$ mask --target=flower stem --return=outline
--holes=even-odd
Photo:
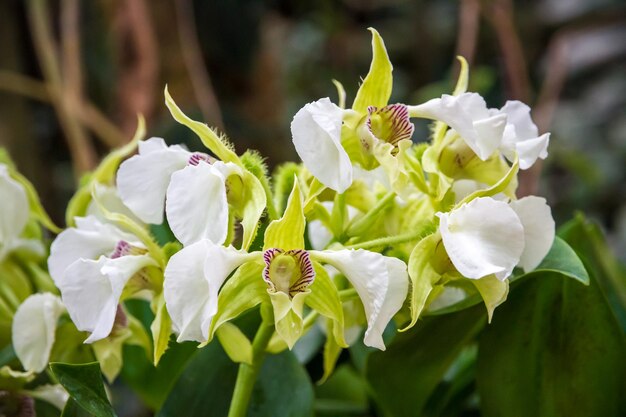
[[[400,243],[404,243],[412,241],[419,240],[427,235],[433,225],[432,222],[426,222],[414,231],[402,234],[380,238],[368,241],[344,246],[348,249],[368,249],[381,246],[389,246]]]
[[[237,378],[229,411],[228,417],[244,417],[246,416],[249,403],[254,386],[259,373],[266,353],[265,350],[274,332],[274,326],[262,323],[253,341],[253,356],[251,364],[241,363],[238,371]]]

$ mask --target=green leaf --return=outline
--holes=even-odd
[[[566,239],[581,258],[590,274],[594,277],[601,288],[614,314],[620,323],[622,330],[626,334],[626,270],[623,265],[618,262],[608,245],[601,230],[598,225],[587,220],[580,213],[576,218],[560,228],[559,235]]]
[[[578,281],[585,285],[589,285],[590,278],[584,265],[574,250],[570,246],[570,245],[561,238],[557,236],[549,252],[537,268],[530,273],[545,272],[555,272]]]
[[[99,364],[96,362],[77,365],[62,363],[51,363],[50,368],[60,383],[80,406],[96,417],[114,417],[116,415],[107,398],[103,383]]]
[[[91,417],[92,415],[83,409],[74,399],[70,397],[67,402],[60,417]]]
[[[264,250],[271,248],[279,248],[284,250],[299,249],[304,249],[304,233],[306,224],[303,209],[302,197],[299,188],[298,181],[294,181],[293,189],[289,197],[286,209],[281,219],[272,221],[265,232]]]
[[[241,166],[239,158],[232,149],[232,145],[227,142],[225,138],[221,138],[210,128],[206,124],[192,120],[182,112],[169,93],[167,85],[164,92],[165,96],[165,103],[174,119],[192,130],[195,134],[199,136],[203,144],[214,154],[221,160],[225,162],[232,162]]]
[[[156,367],[148,358],[144,349],[138,346],[124,345],[123,350],[124,365],[121,372],[121,377],[133,390],[150,409],[156,410],[161,408],[168,394],[185,368],[187,363],[198,351],[196,342],[176,343],[172,337],[169,346]]]
[[[625,415],[626,409],[626,341],[597,284],[593,279],[588,288],[557,273],[544,272],[540,279],[527,280],[512,291],[507,302],[501,306],[491,325],[487,327],[480,340],[477,377],[482,412],[485,417],[498,416],[543,416],[593,417]]]
[[[368,106],[382,107],[386,106],[391,95],[392,87],[392,72],[393,68],[388,56],[383,40],[377,31],[373,28],[369,28],[372,34],[372,48],[373,56],[371,65],[368,73],[358,91],[353,104],[352,109],[360,113],[365,114]]]
[[[233,362],[252,364],[253,353],[252,349],[252,345],[250,341],[236,325],[227,322],[223,324],[218,328],[216,333],[219,341],[225,351]]]
[[[429,317],[419,321],[411,330],[398,334],[385,352],[375,352],[369,355],[366,370],[366,377],[371,386],[374,397],[377,403],[387,416],[402,417],[420,416],[427,401],[461,351],[483,327],[486,321],[484,311],[480,305],[473,308],[453,314],[436,317]]]
[[[227,416],[228,410],[237,375],[237,365],[231,361],[218,343],[213,342],[200,350],[188,364],[156,417],[179,417],[184,410],[184,417]],[[313,405],[313,389],[307,373],[291,352],[285,351],[280,354],[267,356],[260,372],[259,378],[253,390],[247,417],[311,416]]]

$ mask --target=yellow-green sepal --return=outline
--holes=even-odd
[[[366,114],[368,106],[383,107],[387,104],[391,94],[393,81],[392,76],[393,67],[388,56],[383,39],[375,29],[369,28],[372,35],[372,49],[373,55],[371,65],[368,73],[360,87],[353,103],[352,109],[362,114]]]
[[[216,157],[224,162],[231,162],[241,166],[241,161],[234,151],[232,145],[223,137],[218,136],[214,131],[205,124],[191,119],[179,108],[169,93],[167,86],[164,91],[165,99],[165,103],[174,119],[178,122],[184,125],[193,131],[200,138],[202,142]]]
[[[150,326],[152,334],[152,356],[154,366],[157,366],[162,356],[167,349],[171,333],[172,325],[171,317],[167,311],[163,292],[161,292],[152,300],[152,309],[155,313],[155,317]]]
[[[253,349],[250,341],[236,325],[227,322],[223,324],[217,329],[216,334],[221,345],[231,360],[236,363],[241,363],[252,364],[253,358]]]
[[[242,178],[243,186],[243,192],[242,205],[239,207],[235,207],[237,217],[241,217],[241,223],[243,230],[242,245],[241,249],[248,250],[255,238],[258,228],[260,219],[265,209],[268,202],[264,188],[260,180],[251,173],[244,170]]]
[[[274,321],[276,332],[291,350],[297,340],[302,336],[304,328],[303,317],[303,312],[305,299],[312,292],[308,289],[298,293],[292,298],[287,294],[281,291],[275,292],[268,291],[273,309]]]
[[[282,217],[278,220],[272,221],[265,231],[263,250],[274,248],[279,248],[284,250],[299,249],[304,249],[304,233],[306,224],[303,206],[302,197],[299,186],[298,181],[296,180],[288,200],[286,209]]]
[[[470,280],[472,284],[476,287],[484,302],[488,315],[488,321],[491,322],[495,308],[505,301],[508,295],[509,287],[509,283],[508,279],[501,281],[496,278],[495,275],[491,275],[475,280]]]
[[[306,305],[329,320],[331,332],[328,337],[334,338],[336,344],[342,347],[348,347],[344,337],[344,316],[342,304],[337,288],[323,266],[317,262],[313,262],[315,273],[315,279],[309,287],[311,292],[305,300]]]
[[[436,270],[431,261],[435,254],[437,245],[441,242],[441,238],[438,233],[434,233],[421,240],[414,248],[409,258],[408,271],[411,283],[410,307],[411,319],[410,324],[400,331],[407,330],[415,325],[422,312],[425,307],[429,296],[434,287],[441,278],[441,275]]]
[[[106,156],[92,173],[88,173],[83,176],[80,181],[79,187],[69,202],[66,211],[66,225],[69,227],[75,226],[74,217],[84,217],[88,207],[93,198],[92,193],[94,187],[93,183],[110,184],[114,183],[116,173],[123,159],[127,157],[136,150],[139,142],[145,137],[146,132],[145,119],[139,114],[137,128],[131,141],[123,146],[112,151]]]
[[[239,267],[230,279],[228,279],[221,289],[218,296],[218,307],[217,312],[213,319],[209,330],[208,341],[210,342],[213,338],[217,329],[225,323],[235,318],[244,312],[256,306],[262,302],[268,300],[267,290],[267,286],[262,277],[263,264],[255,262],[248,262]]]

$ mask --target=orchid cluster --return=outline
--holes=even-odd
[[[418,105],[388,103],[392,93],[392,68],[382,38],[372,29],[373,62],[349,109],[343,87],[338,83],[338,105],[326,97],[305,105],[294,117],[291,125],[292,141],[303,164],[285,163],[270,177],[260,155],[250,150],[239,156],[229,142],[206,125],[186,117],[165,89],[166,103],[173,117],[198,135],[207,151],[197,153],[159,138],[143,139],[142,123],[133,142],[109,155],[85,181],[67,208],[68,227],[53,240],[46,265],[61,298],[54,292],[33,295],[22,304],[13,321],[13,345],[26,370],[41,372],[49,361],[60,317],[68,315],[111,381],[122,367],[122,344],[143,345],[156,365],[174,334],[178,342],[210,343],[216,335],[233,361],[252,364],[256,348],[273,352],[294,348],[312,327],[321,326],[326,334],[325,377],[329,376],[342,349],[362,338],[364,345],[385,350],[386,329],[408,329],[423,315],[443,311],[478,295],[483,300],[490,317],[506,297],[517,267],[526,272],[536,268],[551,248],[554,238],[554,222],[545,199],[533,196],[516,199],[517,173],[547,156],[549,133],[540,135],[525,104],[511,100],[499,109],[489,108],[480,94],[467,92],[468,72],[465,60],[454,92]],[[0,261],[11,251],[43,250],[22,237],[28,211],[15,205],[16,213],[3,213],[0,223]],[[128,311],[124,302],[132,297],[147,301],[154,315],[149,334]],[[254,343],[237,326],[237,317],[258,307],[263,320]],[[26,197],[0,165],[1,195],[16,194],[9,199],[26,205]],[[414,119],[433,120],[431,138],[414,138]],[[172,241],[156,240],[154,230],[171,230]],[[39,323],[25,334],[26,320]]]

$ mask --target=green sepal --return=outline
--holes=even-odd
[[[441,279],[441,275],[435,268],[431,262],[436,251],[437,246],[441,240],[440,235],[436,233],[428,236],[421,240],[415,247],[411,253],[408,264],[408,271],[411,283],[410,307],[411,319],[410,324],[400,331],[406,331],[415,325],[421,313],[425,307],[429,296],[435,285]]]
[[[373,148],[373,155],[383,168],[389,179],[391,189],[403,198],[407,198],[415,194],[415,190],[409,186],[413,183],[406,167],[405,155],[412,146],[412,142],[408,139],[404,139],[397,143],[397,146],[384,142],[378,141]]]
[[[476,287],[484,302],[488,315],[488,322],[491,322],[495,308],[501,304],[506,300],[509,290],[509,280],[507,279],[501,281],[496,278],[495,275],[491,275],[475,280],[470,280],[472,284]]]
[[[167,349],[171,333],[172,323],[171,318],[167,310],[163,293],[161,292],[152,300],[152,309],[155,313],[155,317],[150,326],[152,334],[152,339],[153,351],[152,353],[153,363],[156,368],[162,356]],[[149,353],[150,346],[148,350]]]
[[[353,104],[352,109],[364,115],[367,111],[368,106],[382,107],[386,106],[391,95],[392,87],[392,72],[393,68],[388,56],[383,40],[377,31],[372,28],[368,28],[372,34],[372,51],[373,55],[371,65],[368,73],[360,87],[357,93]]]
[[[19,183],[24,189],[26,193],[30,209],[31,215],[34,218],[43,226],[50,231],[56,234],[60,233],[62,229],[55,225],[45,210],[37,193],[37,192],[31,182],[17,171],[12,170],[10,173],[11,177]]]
[[[34,292],[29,278],[22,268],[10,259],[0,263],[0,297],[10,308],[11,313],[9,317],[12,317],[13,314],[24,300]]]
[[[497,183],[486,189],[476,191],[473,193],[467,196],[455,206],[458,207],[475,199],[475,198],[486,197],[490,197],[496,194],[501,193],[506,191],[510,184],[516,181],[517,174],[519,170],[519,162],[517,158],[513,164],[509,169],[505,176],[500,179]]]
[[[144,139],[146,132],[145,120],[142,115],[138,115],[138,122],[136,131],[131,141],[123,146],[112,151],[105,157],[94,171],[85,175],[81,178],[79,188],[70,200],[66,210],[66,225],[69,227],[75,226],[74,218],[85,216],[88,206],[92,199],[93,183],[110,184],[114,182],[116,173],[123,159],[135,151],[140,140]]]
[[[304,248],[304,234],[306,223],[303,208],[302,198],[297,180],[296,179],[291,193],[289,197],[286,209],[283,215],[279,220],[275,220],[270,223],[265,232],[263,250],[274,248],[279,248],[284,250],[299,249]]]
[[[335,324],[329,321],[327,328],[327,336],[324,344],[323,355],[323,377],[316,383],[323,384],[331,376],[335,368],[338,359],[344,347],[337,343],[336,338],[330,336],[331,331],[334,332]]]
[[[282,213],[286,205],[289,194],[293,187],[293,183],[301,171],[301,165],[293,162],[287,162],[279,165],[274,171],[272,177],[273,181],[274,199],[274,204],[277,212]]]
[[[467,62],[464,57],[460,55],[456,57],[459,62],[461,67],[460,70],[459,75],[453,94],[455,96],[461,95],[467,91],[469,78],[469,67]]]
[[[338,98],[338,105],[341,109],[345,109],[346,95],[345,89],[344,88],[342,84],[337,80],[333,79],[332,81],[337,90]]]
[[[122,347],[125,341],[130,336],[130,332],[127,328],[115,335],[111,335],[104,339],[99,340],[93,343],[92,346],[95,356],[101,367],[102,372],[109,383],[113,382],[119,373],[123,364],[122,351]]]
[[[290,299],[289,295],[283,292],[270,292],[268,291],[273,308],[276,333],[283,339],[289,348],[291,350],[298,339],[302,336],[304,328],[303,316],[304,301],[311,291],[307,290],[297,293],[294,297]]]
[[[5,365],[0,368],[0,390],[6,391],[7,390],[11,391],[15,391],[20,389],[30,382],[35,379],[36,375],[31,371],[25,371],[27,372],[13,370],[9,366]]]
[[[228,279],[221,289],[218,296],[218,307],[217,312],[212,321],[209,331],[208,342],[212,340],[217,329],[225,323],[235,318],[244,312],[256,306],[268,298],[267,291],[268,286],[263,280],[262,275],[263,265],[256,262],[248,262],[239,267],[230,279]]]
[[[241,249],[248,250],[255,239],[259,224],[260,219],[265,209],[268,202],[264,188],[260,180],[248,171],[243,171],[243,206],[238,211],[241,217],[241,223],[243,230],[242,246]]]
[[[344,317],[342,304],[337,288],[332,281],[324,267],[317,262],[312,262],[316,273],[313,283],[308,288],[312,291],[305,300],[305,304],[315,311],[329,319],[332,324],[332,335],[336,344],[342,347],[348,347],[344,337]]]
[[[233,146],[223,137],[218,136],[214,131],[205,124],[191,119],[179,108],[171,96],[168,91],[167,85],[164,91],[165,99],[165,103],[174,119],[178,122],[184,125],[193,131],[201,140],[204,145],[219,159],[225,162],[232,162],[239,166],[242,166],[240,159],[233,150]]]
[[[236,363],[245,363],[251,365],[253,361],[253,351],[251,342],[236,325],[226,322],[217,329],[216,334],[222,347],[232,361]]]

